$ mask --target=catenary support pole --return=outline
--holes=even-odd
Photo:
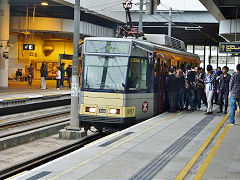
[[[169,11],[169,15],[168,28],[168,36],[171,37],[172,32],[171,34],[172,26],[172,9],[170,6]]]
[[[72,78],[71,97],[71,114],[70,125],[68,128],[68,129],[75,130],[79,130],[79,126],[78,109],[79,101],[78,103],[79,97],[78,98],[79,92],[79,79],[78,66],[79,62],[78,51],[79,42],[80,34],[79,36],[80,16],[80,0],[75,0],[74,13],[74,38],[73,51],[72,72]]]
[[[78,55],[80,32],[79,33],[80,21],[80,0],[75,0],[74,11],[74,35],[73,52],[72,71],[72,78],[71,97],[71,110],[70,125],[65,129],[60,130],[59,133],[59,137],[62,139],[78,139],[82,137],[87,135],[87,132],[84,132],[80,131],[79,119],[78,117],[79,97],[79,76],[78,71],[79,59]]]
[[[139,13],[139,32],[143,32],[143,0],[140,0]]]

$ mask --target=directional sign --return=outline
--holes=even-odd
[[[227,43],[223,42],[225,43],[220,43],[219,46],[219,52],[222,53],[233,53],[231,54],[236,53],[240,53],[240,43]]]
[[[23,44],[23,50],[35,50],[35,44]]]

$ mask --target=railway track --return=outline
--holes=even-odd
[[[57,150],[43,155],[27,161],[13,166],[0,171],[0,179],[4,179],[12,176],[24,171],[29,170],[36,167],[46,163],[64,155],[74,151],[85,146],[86,145],[104,136],[99,134],[100,133],[96,133],[86,137],[79,141],[70,145],[63,147]]]
[[[67,124],[70,120],[70,108],[66,106],[55,111],[49,108],[49,112],[42,111],[35,114],[35,112],[30,115],[28,114],[23,114],[19,119],[12,115],[7,117],[3,118],[0,124],[0,139],[2,138],[4,139],[13,136],[20,136],[24,133],[50,126],[55,125],[61,124],[65,122]],[[12,176],[24,171],[28,170],[46,163],[64,155],[69,153],[82,147],[87,144],[92,142],[104,136],[96,132],[85,137],[78,141],[72,144],[68,145],[56,150],[37,157],[33,159],[22,162],[13,166],[8,167],[0,171],[0,179],[4,179]]]
[[[68,122],[70,119],[70,110],[68,107],[67,109],[55,112],[54,112],[43,114],[38,115],[30,117],[26,117],[18,120],[8,120],[5,122],[0,123],[0,138],[2,138],[30,131],[49,126],[54,125],[60,124],[64,122],[68,123]],[[15,130],[14,131],[10,131],[8,130],[14,129],[15,127]],[[16,128],[21,127],[18,129]],[[5,130],[5,134],[4,132]]]

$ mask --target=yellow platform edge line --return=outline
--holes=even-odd
[[[50,88],[52,89],[42,90],[38,90],[38,89],[30,91],[14,92],[4,93],[0,93],[0,95],[6,94],[4,95],[9,94],[22,94],[36,92],[46,92],[56,90],[55,88]]]
[[[28,171],[24,171],[22,172],[21,172],[10,177],[5,179],[6,180],[10,180],[22,174],[27,172]]]
[[[21,99],[29,99],[29,97],[21,97],[19,98],[15,98],[7,99],[3,99],[3,101],[18,100]]]
[[[216,152],[225,136],[228,131],[230,127],[230,124],[228,124],[225,128],[221,135],[220,136],[215,144],[207,157],[201,167],[197,173],[194,178],[194,180],[198,180],[201,179],[210,163]]]
[[[63,94],[49,94],[47,95],[43,95],[44,97],[53,96],[58,96]]]
[[[195,163],[199,157],[211,141],[213,138],[217,133],[223,124],[227,119],[230,113],[230,111],[222,120],[214,130],[211,134],[202,145],[187,164],[178,175],[175,179],[176,180],[182,180],[186,175]]]

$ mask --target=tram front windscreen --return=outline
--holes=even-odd
[[[84,58],[84,77],[83,88],[86,90],[106,90],[123,91],[124,89],[124,85],[126,80],[127,72],[128,67],[129,57],[114,56],[102,55],[85,55]]]

